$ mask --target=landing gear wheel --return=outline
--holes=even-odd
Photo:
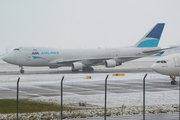
[[[22,66],[18,66],[22,69],[20,69],[20,73],[23,74],[24,72],[23,67]]]
[[[24,71],[23,68],[22,70],[21,68],[20,73],[22,73],[23,75]]]
[[[70,71],[75,72],[79,72],[79,70],[73,70],[73,69]]]
[[[171,85],[177,85],[177,82],[175,81],[171,81]]]
[[[93,72],[95,70],[91,67],[83,67],[82,71],[85,72]]]
[[[174,79],[177,77],[174,76],[170,76],[171,80],[172,78],[171,85],[177,85],[177,81]]]

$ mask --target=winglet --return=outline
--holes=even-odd
[[[144,37],[133,46],[137,47],[157,47],[162,33],[165,23],[159,23],[157,24],[147,33],[143,36]]]

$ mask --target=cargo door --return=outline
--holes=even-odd
[[[175,67],[180,67],[180,61],[178,57],[174,57],[173,60],[174,58]]]

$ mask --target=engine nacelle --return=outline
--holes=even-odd
[[[78,62],[76,62],[72,64],[72,70],[81,70],[83,68],[83,64]]]
[[[106,60],[105,63],[105,65],[107,68],[114,67],[118,64],[117,63],[115,60]]]

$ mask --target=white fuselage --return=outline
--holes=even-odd
[[[109,49],[54,49],[42,47],[21,47],[17,49],[16,49],[10,53],[5,56],[4,56],[3,60],[9,63],[21,66],[48,66],[54,68],[52,67],[70,66],[75,62],[80,62],[85,65],[88,66],[103,64],[104,64],[104,61],[113,59],[114,60],[118,63],[122,63],[131,60],[139,58],[153,54],[151,53],[143,53],[143,51],[148,50],[152,50],[159,49],[158,47],[152,48],[145,48],[129,47],[125,48]]]
[[[180,76],[180,53],[176,53],[178,54],[174,54],[168,55],[159,59],[157,62],[152,65],[152,69],[157,72],[161,74],[172,76]]]

